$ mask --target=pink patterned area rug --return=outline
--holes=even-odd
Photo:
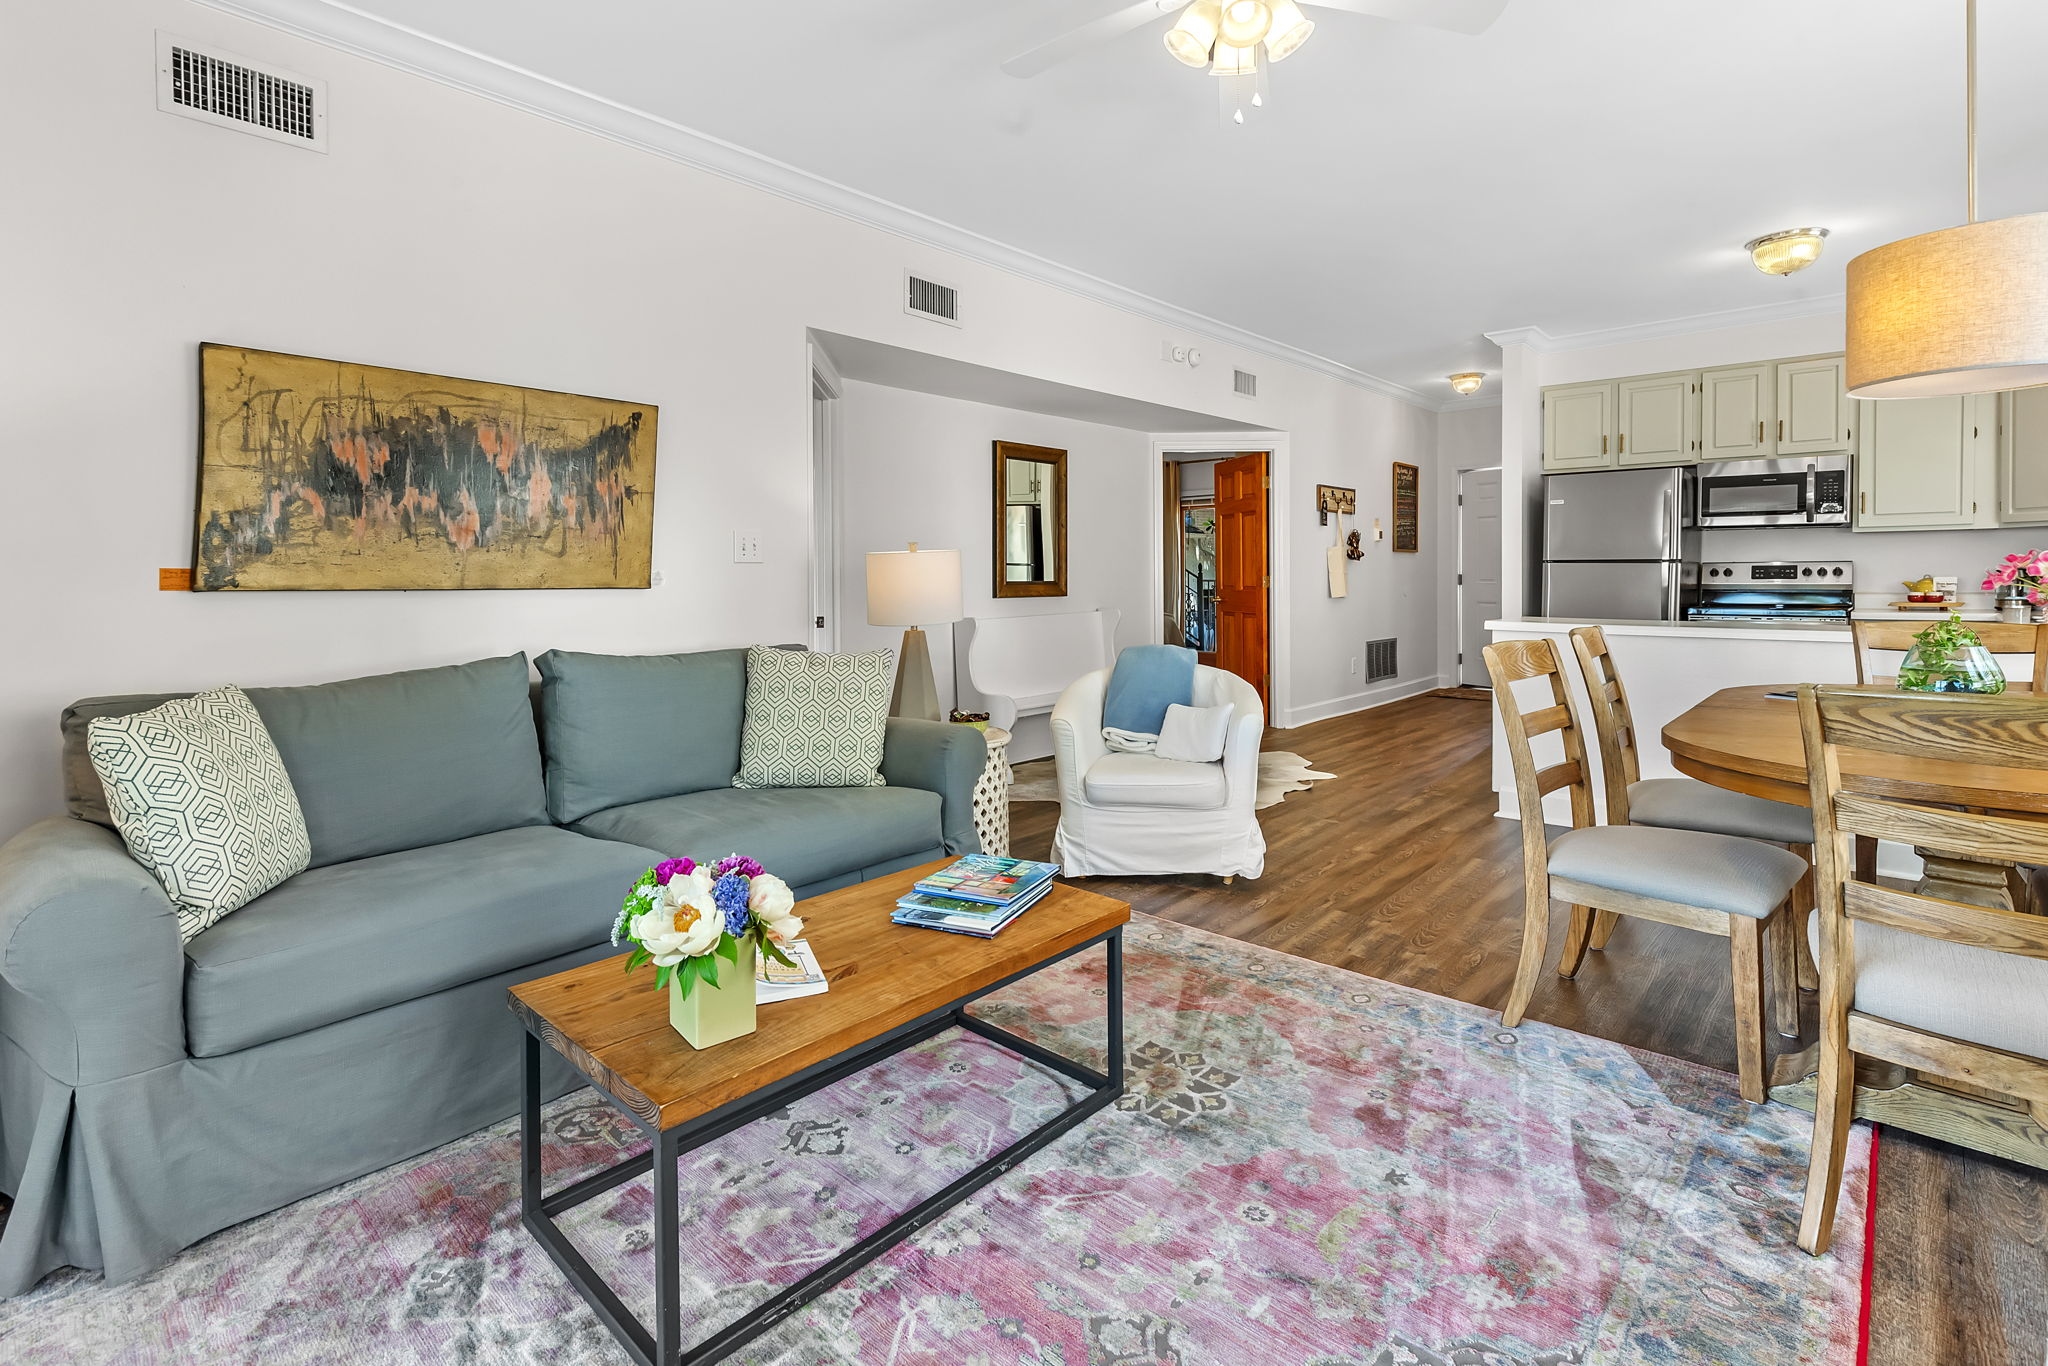
[[[1867,1127],[1856,1129],[1834,1252],[1812,1260],[1793,1245],[1810,1119],[1794,1110],[1742,1103],[1729,1076],[1535,1023],[1509,1032],[1486,1010],[1140,916],[1127,931],[1129,1095],[730,1359],[751,1366],[1560,1366],[1619,1363],[1854,1366],[1871,1157]],[[212,1237],[145,1280],[115,1288],[66,1272],[0,1308],[0,1339],[10,1366],[176,1363],[357,1366],[423,1362],[611,1366],[628,1360],[518,1223],[517,1138],[509,1122]],[[684,1313],[704,1330],[730,1319],[1062,1105],[1066,1083],[976,1037],[952,1031],[683,1159]],[[1051,1045],[1099,1055],[1103,991],[1100,954],[1089,954],[984,1001],[983,1014]],[[643,1318],[651,1309],[650,1194],[645,1178],[574,1211],[564,1224]],[[635,1134],[587,1090],[546,1111],[551,1189],[637,1149]]]

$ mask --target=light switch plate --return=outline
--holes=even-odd
[[[761,533],[754,531],[735,531],[734,536],[734,563],[761,563],[763,558]]]

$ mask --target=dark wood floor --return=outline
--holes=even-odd
[[[1505,999],[1515,966],[1521,913],[1519,826],[1496,818],[1490,784],[1490,704],[1480,701],[1424,697],[1295,730],[1269,733],[1267,747],[1294,750],[1337,777],[1260,814],[1269,845],[1265,876],[1226,887],[1214,878],[1091,879],[1086,883],[1151,914],[1466,1001],[1497,1006]],[[2048,1175],[1890,1129],[1881,1143],[1871,1366],[2040,1366],[2048,1355]],[[1662,926],[1623,921],[1605,954],[1592,954],[1575,982],[1547,972],[1528,1010],[1531,1018],[1730,1071],[1734,1069],[1732,1001],[1725,941]],[[1034,802],[1013,805],[1013,853],[1043,858],[1058,814],[1055,804]],[[1553,964],[1564,932],[1561,914],[1554,917]],[[1814,1038],[1810,997],[1805,1040]]]

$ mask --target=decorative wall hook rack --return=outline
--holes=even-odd
[[[1317,488],[1317,497],[1320,525],[1327,526],[1332,513],[1356,515],[1356,489],[1319,484]]]

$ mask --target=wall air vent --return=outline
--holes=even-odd
[[[1257,375],[1240,370],[1234,370],[1234,390],[1237,395],[1248,397],[1257,397]]]
[[[293,145],[326,152],[326,83],[157,32],[157,83],[158,109]]]
[[[959,314],[959,295],[957,289],[951,286],[921,278],[906,272],[905,277],[906,285],[904,311],[913,315],[957,327],[961,325]]]
[[[1366,681],[1370,683],[1392,679],[1398,676],[1398,640],[1393,638],[1370,641],[1366,642]]]

